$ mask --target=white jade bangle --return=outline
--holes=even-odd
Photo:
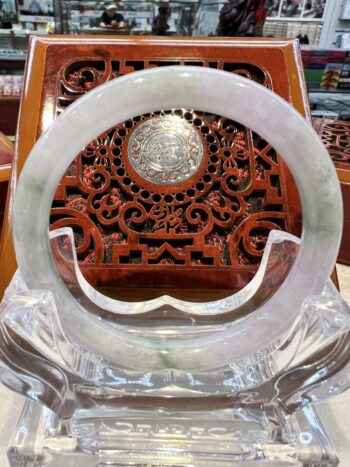
[[[13,232],[18,265],[28,287],[32,289],[45,289],[53,292],[59,311],[63,329],[74,342],[114,365],[138,369],[151,370],[169,368],[206,370],[239,360],[254,352],[258,352],[287,333],[293,324],[305,296],[319,292],[330,274],[336,259],[342,230],[342,203],[338,179],[330,157],[314,131],[302,117],[285,101],[265,88],[237,75],[207,68],[178,66],[160,68],[133,73],[109,82],[90,92],[69,107],[40,138],[30,154],[20,177],[15,198],[13,216]],[[52,200],[58,183],[75,156],[97,135],[109,128],[134,116],[159,110],[173,108],[190,108],[225,116],[250,128],[271,144],[283,157],[295,179],[302,201],[303,223],[302,243],[296,260],[285,282],[269,300],[251,314],[211,333],[187,338],[185,334],[169,340],[143,338],[128,333],[122,324],[107,321],[85,310],[72,296],[59,276],[51,258],[48,236],[48,224]],[[126,302],[119,302],[121,309]]]

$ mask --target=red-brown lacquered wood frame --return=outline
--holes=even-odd
[[[258,266],[268,233],[272,228],[286,230],[299,236],[301,229],[301,215],[298,195],[289,171],[270,145],[250,130],[221,116],[204,114],[197,109],[160,109],[157,114],[136,116],[96,137],[77,157],[74,163],[68,168],[54,199],[51,223],[53,227],[70,225],[75,229],[79,258],[84,275],[95,287],[118,287],[120,297],[130,286],[141,297],[147,298],[154,295],[154,290],[177,290],[179,296],[188,296],[189,290],[211,290],[221,294],[240,289],[251,280]],[[68,105],[89,90],[109,80],[140,69],[168,65],[186,65],[205,66],[237,73],[268,87],[291,103],[301,113],[309,119],[307,99],[297,41],[289,40],[236,39],[213,38],[209,39],[136,37],[50,37],[32,37],[29,49],[21,108],[13,180],[0,252],[1,270],[1,291],[7,285],[16,268],[10,229],[10,209],[16,180],[27,157],[37,138]],[[187,121],[202,138],[204,151],[203,163],[196,175],[180,186],[160,187],[140,178],[128,163],[127,143],[133,130],[148,119],[172,113]],[[129,206],[144,213],[140,222],[133,222]]]

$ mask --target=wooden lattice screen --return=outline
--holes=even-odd
[[[67,171],[56,193],[52,208],[51,227],[73,226],[82,272],[93,285],[143,288],[210,289],[240,289],[253,277],[259,264],[270,229],[282,229],[300,235],[301,215],[297,191],[285,164],[269,144],[249,129],[220,115],[213,115],[189,109],[162,109],[149,115],[137,115],[99,135],[78,155]],[[26,136],[20,135],[18,160],[20,168],[33,142],[67,106],[89,90],[109,80],[141,69],[170,65],[185,65],[204,66],[239,74],[270,88],[292,103],[300,112],[307,116],[305,92],[296,41],[211,39],[199,40],[152,38],[54,38],[32,40],[26,83],[28,91],[22,104],[20,128],[26,126]],[[151,149],[176,162],[178,182],[165,183],[167,175],[164,167],[155,172],[145,164],[136,167],[131,156],[137,136],[143,138],[153,131],[158,135]],[[185,176],[180,161],[187,157],[181,135],[169,138],[169,121],[185,130],[201,149],[201,158],[193,171]],[[33,112],[33,105],[37,109],[33,123],[24,122]]]

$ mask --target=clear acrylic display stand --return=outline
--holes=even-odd
[[[337,458],[312,404],[344,391],[349,385],[349,309],[329,279],[336,257],[342,228],[339,184],[331,160],[314,132],[297,112],[275,94],[243,78],[221,71],[191,67],[165,67],[131,74],[97,88],[69,107],[37,142],[22,172],[16,193],[13,215],[13,232],[19,270],[14,277],[1,304],[0,373],[3,384],[28,398],[8,451],[11,466],[149,466],[277,465],[337,466]],[[122,302],[103,295],[89,285],[79,271],[72,233],[69,229],[59,229],[48,235],[48,221],[52,197],[61,176],[73,157],[99,132],[128,117],[163,108],[177,108],[186,106],[223,115],[246,124],[272,144],[283,156],[293,174],[300,193],[303,210],[303,235],[301,241],[286,232],[274,231],[270,233],[259,270],[253,280],[238,293],[215,302],[192,303],[165,296],[146,302]]]

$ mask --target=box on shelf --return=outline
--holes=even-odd
[[[307,48],[301,50],[303,63],[305,71],[305,76],[308,87],[311,91],[317,89],[332,91],[350,89],[350,51],[339,50],[313,49]]]
[[[22,88],[23,80],[23,76],[17,75],[0,75],[0,97],[5,96],[20,96]]]

